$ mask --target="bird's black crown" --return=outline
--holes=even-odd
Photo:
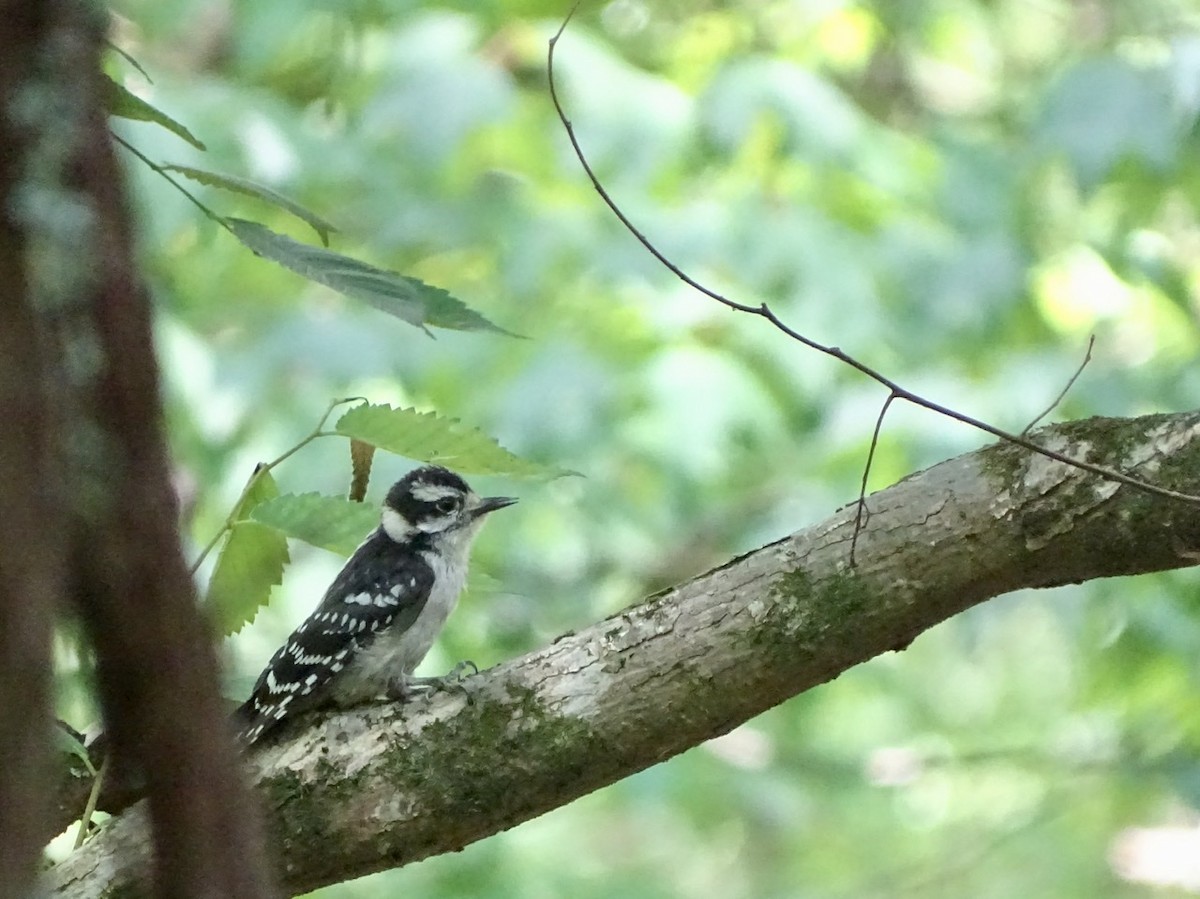
[[[460,476],[444,467],[431,465],[415,469],[396,482],[389,491],[385,500],[385,507],[395,510],[408,522],[415,523],[432,516],[446,513],[438,507],[439,501],[454,497],[463,498],[470,494],[470,488]]]

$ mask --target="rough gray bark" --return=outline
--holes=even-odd
[[[463,847],[681,752],[877,654],[906,647],[918,633],[968,607],[1013,590],[1192,566],[1200,548],[1200,506],[1155,498],[1000,444],[942,463],[869,498],[870,520],[859,540],[856,569],[847,566],[855,509],[847,507],[824,522],[738,559],[518,660],[485,672],[474,684],[472,704],[453,694],[405,706],[380,706],[318,718],[262,752],[251,762],[270,818],[280,875],[292,894]],[[1035,435],[1044,444],[1194,494],[1200,483],[1200,412],[1129,420],[1095,419],[1046,428]],[[50,887],[60,895],[85,899],[114,895],[144,882],[148,850],[140,804],[52,872]]]

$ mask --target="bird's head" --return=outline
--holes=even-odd
[[[460,476],[440,466],[425,466],[413,470],[394,484],[387,494],[382,511],[382,528],[393,541],[402,542],[424,535],[433,540],[473,536],[488,513],[515,503],[517,499],[509,497],[479,497]]]

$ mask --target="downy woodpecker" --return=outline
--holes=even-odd
[[[508,497],[479,498],[458,475],[440,466],[424,466],[409,473],[391,488],[383,505],[380,524],[360,545],[331,584],[316,610],[296,629],[270,660],[245,703],[234,713],[239,736],[247,746],[258,741],[288,718],[320,706],[352,706],[378,697],[405,698],[417,690],[437,689],[470,663],[461,663],[447,678],[416,678],[411,675],[429,650],[457,602],[466,580],[471,543],[487,514],[517,501]]]

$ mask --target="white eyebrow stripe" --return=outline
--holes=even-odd
[[[434,502],[440,499],[461,496],[461,491],[451,486],[434,484],[416,483],[412,489],[412,496],[416,499],[425,502]]]

